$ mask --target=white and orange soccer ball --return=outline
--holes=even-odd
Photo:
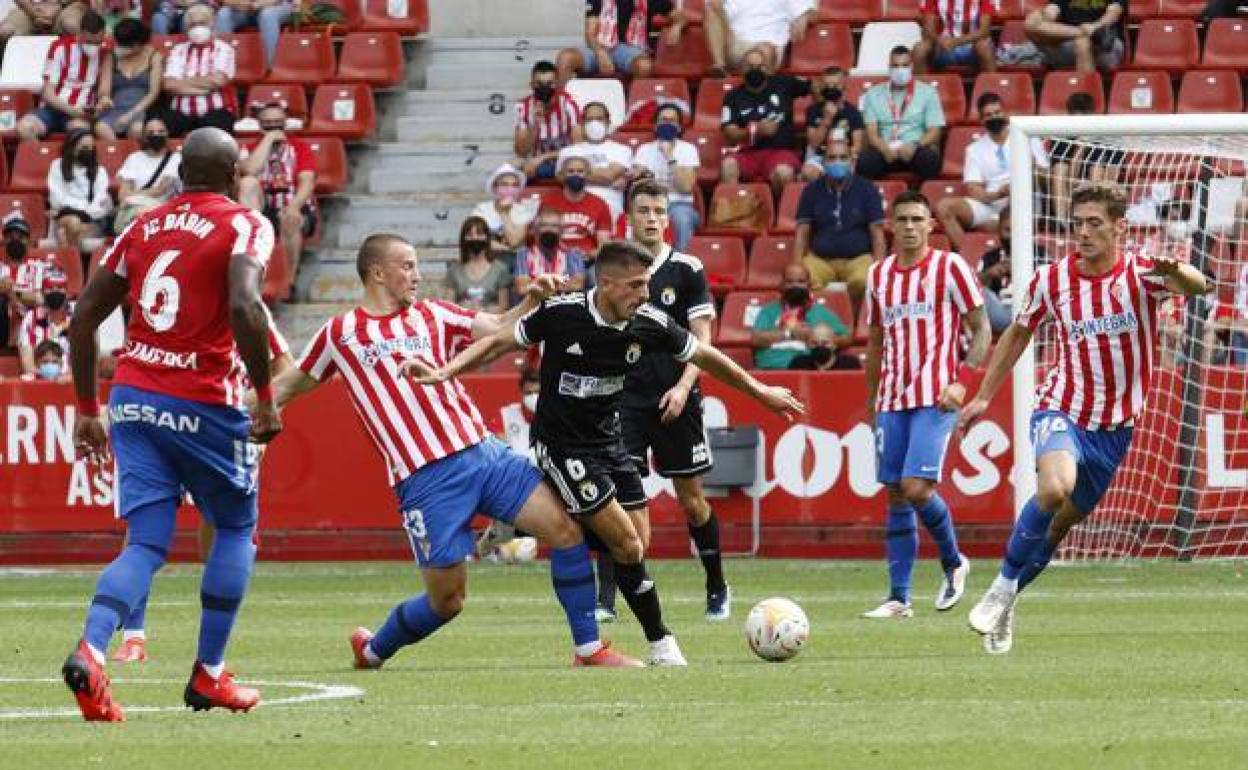
[[[782,662],[791,659],[801,651],[809,636],[809,622],[806,615],[799,605],[788,599],[780,597],[772,597],[761,601],[752,608],[745,621],[744,630],[750,649],[762,659],[773,662]]]
[[[538,551],[538,543],[536,539],[531,537],[516,537],[498,546],[497,551],[499,561],[506,564],[518,564],[532,562],[536,558]]]

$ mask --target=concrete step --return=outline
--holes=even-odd
[[[461,38],[432,41],[429,50],[429,61],[425,72],[424,87],[434,90],[462,90],[487,94],[503,89],[512,90],[522,88],[529,82],[531,66],[539,60],[555,60],[559,51],[564,48],[578,45],[583,41],[578,36],[560,38],[521,39],[509,38]]]
[[[421,247],[418,252],[420,269],[423,276],[427,273],[439,276],[443,275],[448,264],[459,259],[458,248],[450,246],[432,247]],[[318,253],[317,258],[320,265],[343,264],[349,265],[354,269],[357,258],[357,251],[349,249],[328,248]]]
[[[296,302],[279,305],[274,311],[274,317],[279,327],[291,346],[292,354],[298,357],[309,341],[328,319],[350,309],[354,303],[316,303]]]
[[[297,282],[295,296],[302,301],[314,303],[357,303],[363,300],[363,291],[354,263],[341,262],[321,263],[315,271],[301,272],[301,280]],[[421,260],[422,277],[421,296],[439,292],[444,284],[446,261],[427,261]]]
[[[399,144],[382,145],[368,176],[368,191],[373,194],[462,192],[475,194],[482,189],[489,174],[500,165],[511,160],[513,156],[506,142],[494,140],[488,143],[468,142],[429,142],[417,145]]]
[[[347,210],[336,229],[336,243],[339,248],[356,249],[365,237],[376,232],[394,232],[410,240],[419,247],[450,246],[457,243],[459,226],[483,196],[483,192],[476,192],[471,197],[462,195],[433,199],[415,196],[409,199],[368,196],[353,197]]]
[[[547,35],[578,36],[583,29],[584,0],[527,0],[523,3],[503,2],[499,0],[430,0],[430,36],[434,39],[450,37]]]
[[[444,143],[451,142],[483,144],[487,143],[505,147],[511,147],[514,134],[514,108],[502,114],[492,114],[485,100],[481,99],[462,110],[462,114],[435,115],[437,108],[433,107],[419,115],[405,115],[396,119],[395,136],[398,142],[406,144]]]

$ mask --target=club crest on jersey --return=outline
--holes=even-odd
[[[660,299],[663,304],[669,306],[674,304],[676,300],[676,293],[674,288],[669,286],[664,288],[661,293]]]
[[[626,361],[630,364],[636,363],[639,359],[641,354],[641,346],[637,343],[631,343],[626,351],[625,357]]]
[[[584,480],[579,485],[580,496],[587,502],[592,502],[597,498],[599,493],[596,485],[590,480]]]

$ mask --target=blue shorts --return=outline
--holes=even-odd
[[[247,413],[230,406],[196,402],[117,384],[111,390],[108,410],[110,438],[116,461],[117,493],[117,515],[123,518],[140,508],[166,500],[172,516],[184,492],[190,492],[203,515],[218,528],[244,528],[254,526],[257,518],[257,470],[260,447],[248,440],[251,421]]]
[[[1079,426],[1067,415],[1060,411],[1038,411],[1031,417],[1031,437],[1036,459],[1054,451],[1067,451],[1074,457],[1078,470],[1072,501],[1083,514],[1091,513],[1111,484],[1117,470],[1129,448],[1133,433],[1132,427],[1124,427],[1113,430],[1088,430]]]
[[[952,66],[973,66],[977,64],[978,60],[973,44],[967,43],[948,50],[938,51],[933,58],[933,67],[937,70]]]
[[[33,114],[43,125],[47,130],[47,134],[58,134],[65,133],[69,120],[69,116],[65,113],[55,109],[46,105],[42,105],[35,110]]]
[[[934,406],[914,409],[877,413],[875,424],[877,460],[877,479],[881,484],[895,485],[903,478],[921,478],[939,482],[942,476],[942,468],[949,439],[958,418],[958,411],[942,411]]]
[[[534,490],[542,481],[542,474],[527,458],[517,454],[500,441],[491,437],[476,445],[422,467],[394,487],[401,509],[403,525],[420,567],[448,567],[461,563],[475,548],[469,523],[477,512],[506,523],[512,523]]]
[[[619,43],[608,51],[617,75],[625,75],[630,74],[632,65],[638,58],[648,55],[647,50],[625,43]],[[600,69],[596,53],[590,48],[582,46],[578,49],[582,57],[584,64],[583,74],[590,75],[598,74]]]

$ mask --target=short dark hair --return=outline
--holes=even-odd
[[[976,101],[976,110],[981,113],[989,105],[994,103],[1004,105],[1001,98],[996,92],[986,91],[981,94]]]
[[[365,280],[368,272],[372,267],[380,262],[393,244],[398,243],[411,246],[411,243],[405,238],[395,233],[377,233],[367,237],[360,246],[357,256],[357,272],[361,280]]]
[[[609,107],[604,103],[600,101],[593,101],[587,103],[581,107],[581,112],[583,116],[592,107],[599,107],[606,113],[609,121],[611,115]]]
[[[845,74],[844,68],[838,65],[830,65],[823,70],[823,75],[841,75]]]
[[[625,268],[636,266],[649,267],[653,264],[654,258],[652,254],[638,244],[625,240],[611,240],[604,243],[599,249],[594,263],[596,272],[600,273],[603,269],[612,267]]]
[[[662,114],[666,110],[674,110],[677,114],[678,119],[682,124],[685,119],[685,114],[680,105],[674,102],[667,102],[659,105],[655,112],[654,121],[657,125]]]
[[[106,21],[103,16],[94,10],[88,9],[82,14],[80,22],[80,28],[81,32],[89,34],[97,34],[106,31]]]
[[[633,203],[638,196],[644,195],[656,197],[667,198],[669,194],[669,190],[667,186],[660,182],[651,178],[643,178],[635,182],[630,188],[628,198],[628,209],[631,210]]]
[[[1094,112],[1095,108],[1095,102],[1093,96],[1089,93],[1080,91],[1070,94],[1066,101],[1066,109],[1069,114],[1090,114]]]
[[[1122,188],[1115,184],[1105,181],[1088,181],[1078,185],[1071,193],[1071,210],[1075,205],[1087,203],[1099,203],[1104,205],[1109,216],[1114,221],[1121,220],[1125,215],[1127,207],[1127,197]]]
[[[553,62],[543,59],[543,60],[536,61],[531,70],[531,75],[535,75],[547,73],[557,73],[557,68]]]
[[[46,355],[51,354],[60,357],[64,355],[64,349],[58,341],[51,339],[44,339],[34,347],[33,355],[36,361]]]
[[[151,33],[145,24],[140,20],[132,18],[124,18],[119,21],[114,29],[113,35],[117,44],[128,46],[144,45],[150,41]]]
[[[906,204],[921,204],[931,212],[931,205],[926,196],[917,190],[907,189],[898,194],[893,200],[891,204],[891,208],[894,212],[900,206]]]
[[[890,50],[889,55],[890,62],[893,57],[901,55],[912,56],[911,48],[903,45],[896,45]]]

